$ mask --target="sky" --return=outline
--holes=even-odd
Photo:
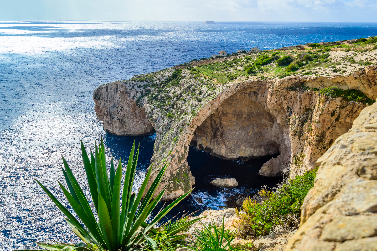
[[[377,0],[372,0],[1,0],[0,21],[47,20],[83,20],[106,21],[203,21],[210,20],[218,22],[239,21],[280,21],[315,22],[377,22]]]

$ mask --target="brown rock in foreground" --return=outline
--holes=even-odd
[[[363,250],[372,251],[377,250],[377,132],[377,108],[376,103],[364,109],[355,121],[352,128],[345,134],[339,137],[331,147],[315,164],[319,167],[314,186],[310,191],[305,199],[302,207],[301,226],[289,242],[285,250],[297,250],[301,251],[316,250]]]

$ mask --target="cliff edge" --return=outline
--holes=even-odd
[[[151,165],[155,173],[167,162],[168,168],[158,190],[166,189],[164,200],[173,199],[189,191],[196,181],[186,161],[190,144],[219,157],[229,159],[249,159],[272,155],[278,156],[266,162],[260,170],[261,175],[276,176],[289,171],[290,178],[316,167],[316,160],[330,148],[339,136],[349,131],[354,121],[363,109],[376,100],[376,73],[376,38],[363,43],[350,41],[316,44],[258,52],[241,53],[220,59],[197,61],[152,73],[136,76],[129,80],[115,82],[100,86],[94,92],[95,110],[99,119],[104,121],[104,127],[108,132],[120,135],[132,135],[149,133],[155,130],[156,138]]]
[[[354,122],[352,128],[345,134],[338,138],[331,147],[315,164],[319,167],[314,186],[307,195],[302,206],[301,226],[287,244],[286,250],[324,250],[337,251],[364,250],[373,251],[377,249],[377,124],[377,103],[364,109]]]

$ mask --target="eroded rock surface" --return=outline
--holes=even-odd
[[[140,135],[149,133],[154,129],[151,123],[147,118],[145,111],[145,109],[137,106],[135,100],[133,99],[134,91],[122,82],[119,81],[100,86],[93,92],[93,97],[95,104],[95,109],[97,117],[99,120],[103,121],[104,130],[110,133],[122,136],[129,135]]]
[[[236,179],[234,178],[217,178],[213,180],[212,179],[211,184],[218,187],[230,188],[237,187],[238,185],[238,183]]]
[[[262,104],[264,101],[259,99],[259,93],[254,90],[247,89],[236,93],[226,100],[196,129],[192,140],[196,145],[198,149],[207,151],[214,155],[229,159],[246,158],[244,159],[280,154],[279,150],[283,133],[274,116],[268,112]],[[264,92],[260,93],[263,97]]]
[[[316,163],[319,168],[316,178],[314,187],[310,190],[303,203],[300,228],[289,241],[286,250],[336,250],[376,250],[377,236],[377,107],[376,103],[364,109],[354,122],[352,128],[345,134],[339,137],[331,147]]]
[[[151,163],[153,170],[150,184],[162,166],[168,162],[168,168],[157,190],[157,194],[163,189],[167,189],[163,199],[167,200],[174,199],[190,190],[196,179],[192,174],[186,160],[191,143],[202,149],[222,158],[231,159],[246,159],[275,154],[277,156],[264,164],[259,173],[265,176],[276,176],[288,171],[291,178],[315,167],[316,160],[331,146],[338,137],[348,131],[359,114],[368,104],[361,101],[352,101],[346,97],[330,96],[321,93],[321,89],[335,87],[342,91],[354,89],[362,91],[369,98],[376,99],[376,48],[370,45],[370,50],[349,52],[331,51],[329,63],[337,66],[322,65],[309,70],[306,74],[294,73],[290,76],[279,78],[272,72],[272,78],[263,71],[257,75],[246,75],[242,66],[247,65],[260,54],[252,54],[235,56],[212,62],[205,61],[200,64],[170,68],[157,72],[133,77],[129,80],[112,83],[101,86],[94,92],[95,108],[98,118],[104,121],[104,127],[107,131],[121,135],[130,135],[143,134],[155,129],[156,139]],[[203,67],[207,62],[218,64],[213,67],[223,69],[208,77],[210,67],[207,71],[196,71],[197,67]],[[223,73],[228,80],[231,73],[240,75],[222,83],[216,77]],[[300,58],[304,50],[287,52],[293,57]],[[266,66],[268,70],[278,69],[274,61],[270,65]],[[273,57],[278,52],[259,52]],[[363,63],[352,63],[352,56]]]

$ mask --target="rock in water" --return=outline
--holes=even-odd
[[[238,185],[238,183],[236,179],[234,178],[223,178],[225,179],[219,178],[217,178],[213,180],[212,179],[211,184],[218,187],[230,188],[237,187]]]

